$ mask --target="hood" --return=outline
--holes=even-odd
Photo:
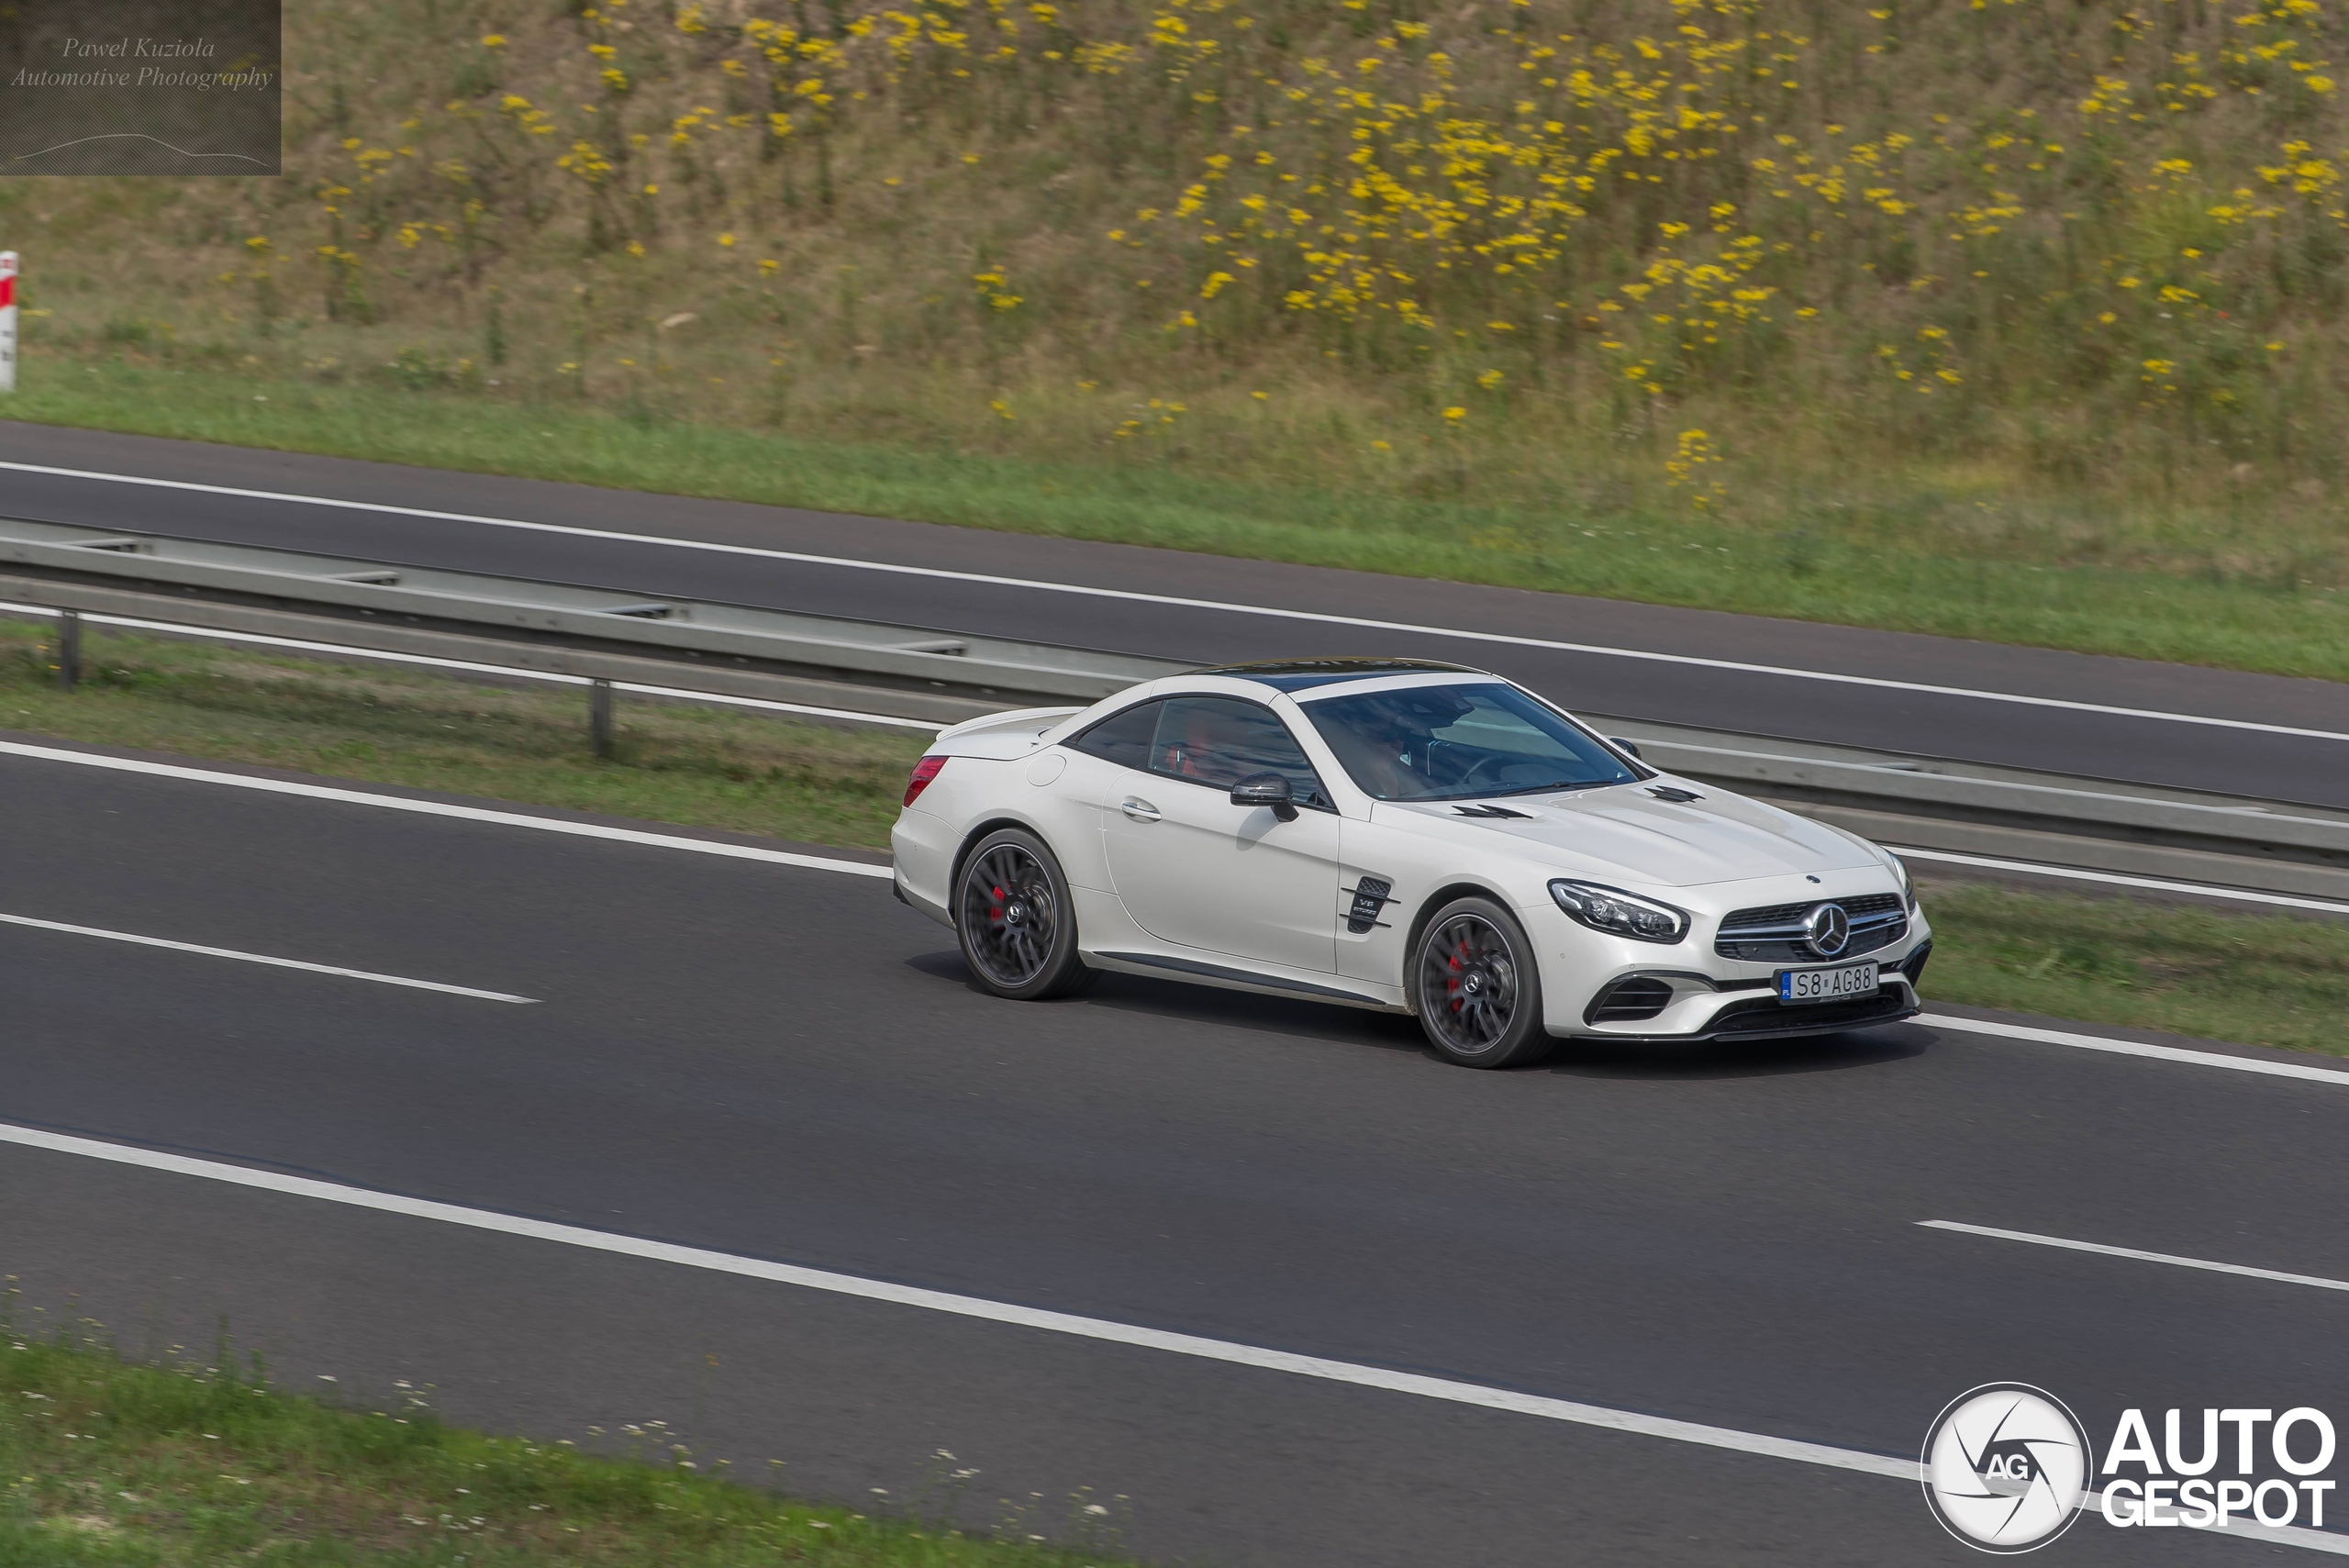
[[[1602,880],[1681,887],[1780,875],[1879,866],[1877,858],[1854,840],[1831,828],[1708,785],[1662,779],[1557,796],[1510,796],[1488,802],[1380,803],[1375,814],[1405,813],[1460,832],[1515,840],[1531,860]],[[1487,806],[1528,814],[1523,818],[1463,816],[1457,807]],[[1648,792],[1660,787],[1687,789],[1699,798],[1684,803],[1658,799]]]

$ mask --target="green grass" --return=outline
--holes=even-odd
[[[2307,919],[2015,891],[1974,883],[1924,883],[1926,907],[1937,937],[1924,988],[1931,1000],[2335,1055],[2349,1055],[2349,926]]]
[[[413,392],[365,384],[256,380],[221,367],[37,363],[8,412],[25,419],[666,493],[685,494],[1743,612],[2349,681],[2349,592],[2311,584],[2288,564],[2231,564],[2216,556],[2191,573],[2065,562],[2043,546],[2062,536],[2061,519],[2007,525],[2014,537],[1954,543],[1926,525],[1947,495],[1820,512],[1809,523],[1768,527],[1631,509],[1597,516],[1516,500],[1427,499],[1365,490],[1226,480],[1178,464],[1054,462],[954,443],[912,446],[790,435],[677,419],[628,417],[583,404],[528,403],[490,392]]]
[[[921,751],[921,733],[834,728],[730,711],[617,699],[620,727],[614,759],[599,762],[588,749],[585,695],[578,687],[512,689],[466,684],[427,672],[260,655],[234,648],[84,630],[84,681],[70,695],[55,688],[38,628],[0,622],[0,728],[36,731],[95,744],[151,750],[576,810],[840,845],[885,848],[908,770]]]
[[[417,1396],[398,1391],[344,1408],[277,1391],[234,1367],[127,1362],[85,1327],[50,1340],[0,1329],[0,1568],[207,1568],[231,1562],[277,1568],[506,1568],[552,1562],[613,1568],[730,1568],[795,1563],[818,1568],[1069,1568],[1112,1562],[1114,1529],[1074,1499],[1062,1549],[959,1530],[916,1516],[946,1514],[969,1481],[940,1455],[928,1496],[910,1499],[907,1517],[881,1518],[789,1500],[737,1482],[649,1431],[634,1440],[641,1455],[593,1457],[569,1443],[506,1439],[440,1424]]]
[[[581,692],[474,686],[428,672],[359,666],[85,628],[85,681],[71,694],[54,688],[39,628],[0,622],[0,727],[83,741],[820,843],[883,848],[921,735],[846,729],[711,709],[622,702],[620,746],[607,762],[589,754]],[[2349,925],[2029,892],[1949,880],[1928,888],[1938,945],[1926,987],[1932,999],[2332,1054],[2349,1054]]]

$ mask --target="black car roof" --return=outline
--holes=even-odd
[[[1464,666],[1427,660],[1353,656],[1249,662],[1210,667],[1193,672],[1197,674],[1222,675],[1258,682],[1286,693],[1330,684],[1388,675],[1439,673],[1481,673]]]

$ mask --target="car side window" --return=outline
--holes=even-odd
[[[1252,774],[1274,771],[1288,778],[1296,805],[1327,810],[1335,809],[1308,759],[1285,724],[1269,708],[1240,699],[1216,695],[1166,698],[1161,705],[1146,765],[1153,773],[1222,790]]]
[[[1073,749],[1134,770],[1147,770],[1163,703],[1144,702],[1096,723],[1070,743]]]

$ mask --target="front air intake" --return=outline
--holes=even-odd
[[[1636,976],[1619,980],[1602,991],[1585,1012],[1585,1022],[1591,1024],[1642,1021],[1654,1018],[1671,1003],[1674,991],[1668,983],[1653,977]]]

